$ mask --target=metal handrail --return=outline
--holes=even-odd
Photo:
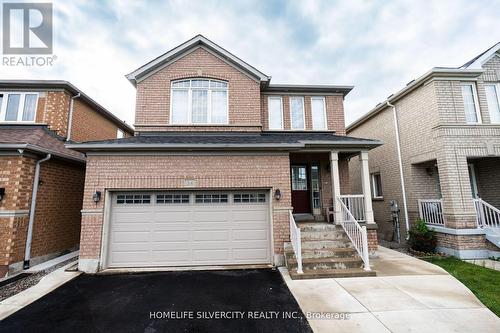
[[[500,229],[500,210],[480,198],[475,198],[477,199],[473,199],[476,212],[476,219],[478,228],[489,228]]]
[[[443,203],[442,199],[418,199],[419,214],[420,218],[424,220],[428,224],[438,225],[445,226],[445,221],[443,211]]]
[[[340,195],[340,198],[354,217],[358,222],[366,222],[365,209],[365,199],[363,194],[350,194],[348,195]]]
[[[371,270],[369,262],[368,241],[366,227],[360,225],[353,215],[349,210],[339,196],[337,199],[340,203],[342,212],[342,220],[338,222],[342,227],[351,241],[362,260],[364,264],[364,270],[369,271]]]
[[[289,211],[290,236],[292,247],[294,251],[297,262],[297,273],[302,274],[303,272],[302,266],[301,243],[301,233],[300,228],[297,227],[295,220],[291,211]]]

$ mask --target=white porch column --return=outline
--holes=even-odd
[[[374,223],[374,217],[372,205],[372,197],[371,192],[370,177],[368,159],[368,151],[361,151],[359,157],[361,168],[361,179],[364,198],[364,203],[366,223]]]
[[[338,151],[330,151],[330,170],[332,182],[332,192],[334,212],[335,222],[337,224],[339,224],[342,218],[341,205],[337,199],[340,195],[340,178],[339,174],[338,155]]]

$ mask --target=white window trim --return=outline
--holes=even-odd
[[[268,126],[269,130],[283,130],[284,128],[283,108],[283,101],[282,96],[268,96]],[[280,114],[281,124],[280,128],[271,128],[270,126],[271,122],[270,111],[270,100],[273,99],[279,99],[280,101]]]
[[[36,123],[37,110],[39,97],[39,92],[32,92],[10,91],[0,91],[0,95],[3,95],[2,103],[0,106],[0,123]],[[6,121],[5,118],[8,100],[8,96],[12,94],[20,94],[20,100],[18,109],[17,120],[13,121]],[[25,99],[26,95],[36,95],[35,110],[34,119],[29,121],[23,121],[22,118],[24,109]]]
[[[467,124],[482,124],[482,119],[480,110],[479,106],[478,95],[476,84],[475,82],[463,82],[462,81],[461,86],[472,86],[473,96],[476,112],[477,122],[472,122],[474,123],[469,122],[468,123],[466,119]],[[464,111],[465,113],[465,109],[464,107]]]
[[[117,139],[124,138],[125,138],[125,132],[122,130],[118,128],[117,131]],[[121,132],[121,136],[120,134]]]
[[[295,131],[305,130],[306,129],[305,110],[305,106],[304,97],[302,96],[289,96],[289,106],[290,126],[290,130]],[[302,101],[302,109],[303,121],[304,127],[302,128],[294,128],[293,125],[292,109],[291,104],[291,100],[293,99],[301,99]]]
[[[312,96],[311,99],[311,113],[312,129],[316,131],[323,131],[328,130],[328,126],[326,110],[326,98],[323,96]],[[314,98],[315,99],[319,99],[323,100],[323,114],[325,127],[321,129],[316,129],[314,128],[314,124],[313,107],[312,107]]]
[[[491,86],[495,87],[496,91],[497,101],[499,108],[500,106],[500,83],[492,83],[490,84],[485,84],[485,88],[487,86]],[[490,122],[493,124],[500,124],[500,120],[499,122],[493,122],[492,119],[491,114],[492,110],[489,110],[489,105],[488,107],[488,112],[490,116]],[[487,102],[488,104],[488,101]]]
[[[383,192],[382,195],[376,195],[379,193],[376,193],[379,189],[376,187],[375,176],[375,175],[379,175],[381,178],[381,176],[380,172],[373,172],[375,173],[371,173],[372,190],[372,195],[373,199],[383,199]],[[382,183],[382,180],[381,181]],[[376,190],[377,188],[377,191]]]
[[[229,125],[229,82],[222,80],[206,78],[185,78],[171,81],[170,96],[170,107],[169,124],[172,125],[186,126],[187,125],[193,126],[218,125]],[[204,88],[192,88],[190,83],[194,80],[208,80],[209,84],[207,100],[207,117],[208,123],[192,123],[192,89],[206,89]],[[172,119],[173,117],[172,109],[173,103],[172,92],[177,89],[178,90],[184,90],[188,89],[188,121],[185,123],[173,123]],[[227,95],[226,104],[226,122],[222,123],[211,123],[211,97],[212,89],[217,91],[221,91],[225,90]],[[225,89],[217,88],[210,88],[210,81],[227,83],[227,87]],[[174,88],[173,84],[182,81],[189,81],[191,86],[185,87]]]

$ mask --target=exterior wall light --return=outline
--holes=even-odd
[[[92,197],[94,202],[97,203],[101,200],[101,191],[95,191],[95,192]]]
[[[5,188],[0,188],[0,201],[2,200],[5,195]]]
[[[282,195],[280,189],[276,189],[274,194],[274,198],[279,201],[281,199]]]

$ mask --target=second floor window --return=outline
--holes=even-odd
[[[500,83],[495,84],[491,84],[485,85],[485,88],[490,119],[491,123],[500,123]]]
[[[0,93],[0,121],[5,122],[34,122],[35,120],[36,110],[38,97],[37,93],[12,92],[6,93]]]
[[[311,97],[312,124],[313,128],[313,130],[326,130],[327,128],[326,123],[326,119],[325,98],[323,97]]]
[[[298,97],[292,96],[294,97],[290,97],[290,109],[291,129],[294,130],[303,130],[305,129],[305,125],[304,102],[304,98],[302,97]]]
[[[282,98],[280,97],[274,96],[268,98],[269,125],[269,129],[272,130],[281,130],[283,129],[283,125],[282,102]]]
[[[479,105],[477,96],[477,92],[476,88],[475,83],[462,83],[461,88],[464,106],[466,122],[471,124],[476,123],[481,123],[481,118],[479,110]]]
[[[172,82],[171,93],[171,124],[228,124],[228,87],[227,82],[205,79],[191,79],[189,80],[183,80]]]

